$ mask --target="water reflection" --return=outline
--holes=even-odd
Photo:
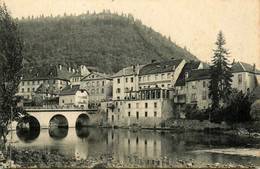
[[[144,130],[136,132],[132,132],[128,130],[118,129],[114,130],[110,129],[102,129],[82,127],[77,129],[71,128],[67,129],[61,128],[55,128],[47,130],[42,129],[37,140],[29,144],[22,142],[14,143],[16,147],[29,147],[33,149],[44,148],[57,151],[69,157],[74,157],[77,159],[85,159],[89,158],[98,159],[103,155],[109,156],[118,161],[125,164],[137,164],[141,166],[149,166],[153,165],[164,166],[172,165],[176,166],[178,160],[188,160],[192,159],[197,160],[204,164],[217,162],[225,164],[232,162],[246,166],[249,161],[260,165],[259,157],[255,157],[245,156],[241,161],[241,156],[233,155],[210,153],[196,153],[196,150],[217,149],[222,149],[234,147],[242,149],[246,147],[255,148],[260,148],[259,139],[249,138],[232,137],[223,135],[213,135],[209,134],[192,132],[193,133],[176,133],[167,131],[165,132]],[[34,135],[23,132],[17,130],[17,134],[18,138],[14,138],[14,140],[29,140],[25,137],[31,137]]]
[[[65,138],[68,134],[68,128],[64,128],[50,127],[49,130],[49,136],[54,139],[58,139],[57,140]]]
[[[27,143],[29,143],[35,140],[40,134],[40,128],[17,128],[16,133],[19,139]]]
[[[80,138],[85,138],[89,137],[90,133],[90,131],[91,129],[87,127],[78,127],[80,128],[76,128],[76,135]]]

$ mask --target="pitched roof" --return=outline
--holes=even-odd
[[[138,64],[137,66],[132,66],[126,67],[122,69],[118,72],[111,77],[119,77],[124,75],[127,76],[134,75],[136,72]],[[144,66],[145,65],[139,65],[139,70],[141,70]],[[135,72],[134,70],[135,68]]]
[[[177,68],[178,66],[184,59],[175,59],[173,60],[161,62],[157,62],[145,65],[140,71],[140,75],[156,74],[158,73],[169,72],[173,71],[173,67]]]
[[[201,63],[200,61],[196,62],[189,62],[185,64],[175,84],[175,86],[184,86],[185,84],[185,72],[187,72],[193,70],[198,69]],[[204,65],[203,66],[204,68]]]
[[[37,93],[41,94],[39,93],[46,94],[58,94],[57,91],[56,91],[52,88],[48,87],[50,86],[43,83],[36,89],[35,93],[37,94]]]
[[[70,86],[70,85],[66,87],[60,92],[61,97],[63,95],[75,95],[77,91],[83,90],[81,88],[80,90],[80,85],[76,85]]]
[[[78,72],[73,73],[71,76],[70,74],[70,78],[75,77],[84,77]]]
[[[80,80],[83,81],[97,79],[111,79],[110,76],[110,75],[98,72],[92,72],[86,76],[82,79]],[[101,78],[96,78],[88,79],[89,75],[90,76],[94,74],[97,75]]]
[[[57,79],[69,81],[69,76],[70,74],[67,68],[66,67],[62,67],[61,69],[57,66],[47,65],[49,66],[44,66],[40,68],[27,68],[23,70],[22,75],[23,78],[22,81],[35,80],[40,80]]]
[[[208,69],[199,69],[195,70],[192,70],[188,71],[188,79],[187,77],[186,81],[194,81],[198,80],[209,79],[210,77],[210,70]]]
[[[254,71],[254,67],[251,65],[247,63],[241,62],[235,62],[237,63],[233,64],[231,73],[232,72],[233,73],[239,72],[243,72],[255,73],[260,74],[260,71],[256,69],[255,72]]]

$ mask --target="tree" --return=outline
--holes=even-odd
[[[2,6],[4,7],[0,6],[0,56],[1,60],[0,65],[0,121],[1,125],[0,132],[0,136],[3,136],[5,144],[6,140],[6,136],[8,133],[7,129],[10,124],[12,120],[16,119],[21,114],[19,113],[24,111],[16,107],[18,100],[15,100],[15,93],[17,93],[21,77],[22,62],[23,58],[22,56],[23,42],[17,25],[10,15],[5,5]]]
[[[213,110],[220,107],[220,103],[226,103],[228,99],[227,97],[231,92],[231,84],[232,80],[231,77],[233,76],[231,72],[231,66],[228,62],[229,53],[227,49],[223,47],[226,43],[224,36],[221,31],[220,31],[218,35],[217,40],[215,44],[217,45],[217,49],[212,51],[214,51],[213,61],[212,59],[212,64],[210,67],[210,75],[211,75],[210,79],[209,92],[209,96],[212,100],[212,106]]]

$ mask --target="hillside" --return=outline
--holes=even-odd
[[[108,12],[104,12],[99,14],[85,14],[78,16],[67,15],[54,17],[46,17],[42,16],[38,18],[30,18],[19,20],[18,24],[21,29],[25,42],[24,57],[24,63],[26,67],[31,66],[41,66],[45,64],[56,64],[60,63],[65,66],[70,66],[74,68],[79,65],[84,64],[91,66],[96,66],[108,72],[116,72],[123,67],[133,64],[150,62],[152,58],[159,61],[166,60],[173,58],[184,58],[188,60],[197,60],[196,57],[184,49],[171,42],[169,38],[164,37],[159,33],[155,32],[154,30],[143,25],[140,20],[135,20],[132,15],[124,15],[112,14]]]

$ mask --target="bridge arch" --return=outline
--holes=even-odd
[[[24,116],[21,121],[17,123],[16,128],[16,133],[19,139],[25,142],[31,142],[37,138],[40,134],[40,123],[37,118],[36,118],[33,116]]]
[[[60,114],[58,114],[54,115],[50,120],[49,123],[49,127],[64,128],[68,128],[69,126],[69,124],[67,119],[64,115]]]
[[[77,117],[76,121],[76,125],[75,123],[76,128],[80,128],[89,126],[90,124],[90,119],[88,115],[86,114],[81,114]]]

